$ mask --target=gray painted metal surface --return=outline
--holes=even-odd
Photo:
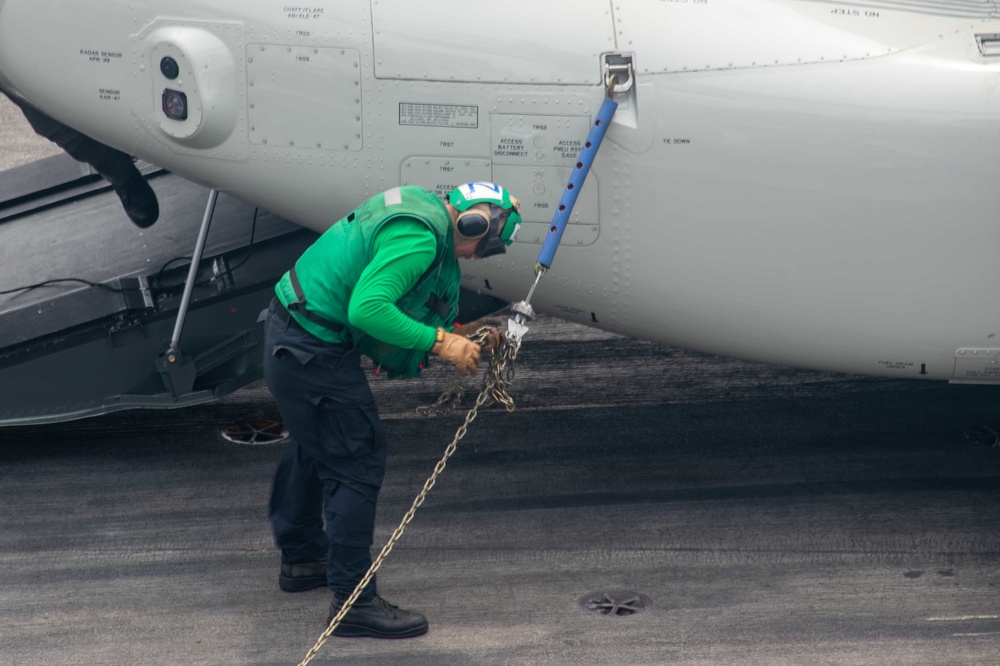
[[[208,258],[195,273],[197,285],[183,342],[186,382],[162,371],[157,359],[170,345],[188,258],[193,249],[208,190],[155,169],[152,184],[160,200],[161,220],[150,229],[137,229],[124,216],[119,201],[106,183],[66,156],[56,156],[0,173],[0,292],[62,278],[84,279],[125,292],[117,293],[68,281],[0,296],[0,424],[11,425],[80,418],[136,406],[182,407],[218,397],[260,377],[259,325],[256,317],[272,298],[273,284],[316,235],[264,211],[255,217],[253,208],[230,197],[222,197],[208,241]]]
[[[795,0],[716,0],[697,2],[508,0],[500,11],[491,4],[438,0],[435,10],[463,25],[496,26],[503,37],[484,40],[477,31],[452,31],[447,40],[425,38],[438,16],[413,2],[349,0],[306,7],[240,0],[158,2],[6,0],[0,20],[0,66],[9,83],[51,115],[142,159],[262,206],[309,228],[324,229],[366,197],[407,182],[443,191],[474,178],[501,182],[523,200],[525,227],[507,256],[466,266],[463,284],[516,302],[531,283],[537,251],[584,134],[573,128],[591,122],[605,94],[600,75],[606,53],[635,57],[635,86],[619,107],[565,236],[558,269],[537,294],[535,309],[581,323],[661,343],[787,365],[894,377],[1000,383],[996,261],[1000,128],[1000,58],[989,44],[998,33],[995,1],[885,0],[836,4]],[[168,118],[162,110],[168,90],[189,95],[188,119]],[[184,73],[172,80],[159,66],[168,53]]]

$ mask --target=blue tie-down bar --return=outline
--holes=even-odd
[[[551,226],[537,260],[538,265],[546,271],[550,268],[576,201],[613,117],[619,104],[609,96],[605,98],[592,127],[586,142],[580,154],[570,179],[562,196]]]
[[[576,201],[618,106],[612,95],[621,92],[627,92],[633,83],[630,59],[610,66],[606,76],[607,94],[595,120],[583,149],[578,157],[576,165],[561,199],[548,234],[539,255],[535,269],[535,278],[526,299],[512,304],[511,309],[513,316],[509,319],[507,335],[515,354],[528,330],[526,323],[534,317],[534,311],[530,304],[533,295],[542,275],[549,270]],[[627,74],[627,78],[619,88],[618,82],[620,73]]]

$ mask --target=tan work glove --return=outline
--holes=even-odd
[[[506,324],[506,319],[498,316],[487,316],[459,326],[456,326],[452,332],[470,338],[475,335],[478,330],[484,327],[489,327],[490,330],[482,349],[487,352],[492,353],[500,345],[501,339],[501,334],[499,329]]]
[[[452,364],[456,367],[461,375],[469,373],[473,375],[477,374],[480,355],[480,346],[461,335],[440,330],[443,335],[443,339],[435,344],[429,352],[438,356]]]

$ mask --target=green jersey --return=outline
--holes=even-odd
[[[317,337],[335,344],[350,340],[393,373],[408,376],[416,375],[434,341],[436,326],[451,327],[456,315],[461,274],[455,254],[451,219],[442,201],[422,188],[402,187],[377,195],[326,231],[297,261],[294,270],[304,301],[297,294],[290,270],[275,287],[277,297],[302,327]]]

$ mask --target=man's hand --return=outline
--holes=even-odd
[[[501,340],[500,328],[505,326],[506,322],[506,318],[495,316],[487,316],[468,323],[455,327],[453,332],[459,335],[470,337],[474,336],[481,328],[486,327],[491,328],[483,346],[484,351],[492,353],[495,349],[499,347]]]
[[[431,353],[442,358],[455,366],[461,375],[469,373],[473,375],[477,374],[480,355],[480,346],[459,334],[442,331],[444,337],[431,348]]]

